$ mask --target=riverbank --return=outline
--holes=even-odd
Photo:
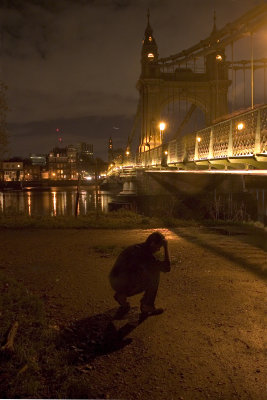
[[[93,187],[98,186],[98,184],[103,181],[100,179],[98,183],[85,180],[80,181],[76,180],[53,180],[45,179],[47,180],[25,181],[0,181],[0,190],[6,190],[13,189],[17,190],[30,189],[28,188],[35,189],[40,189],[40,190],[53,187],[76,187],[79,185],[80,188],[81,186],[88,187]]]
[[[115,319],[116,307],[108,280],[108,274],[117,256],[124,247],[144,240],[152,229],[115,230],[65,229],[0,229],[0,270],[4,277],[2,283],[2,294],[12,296],[6,283],[13,280],[24,286],[29,296],[34,296],[44,307],[46,322],[44,326],[45,339],[38,334],[41,320],[34,321],[30,315],[36,315],[32,308],[25,319],[32,328],[19,328],[15,344],[27,343],[36,351],[26,353],[28,361],[18,355],[9,376],[4,380],[12,384],[12,397],[59,398],[116,398],[134,400],[184,399],[191,400],[221,399],[260,400],[265,398],[265,380],[266,360],[264,352],[264,298],[266,291],[266,251],[264,238],[237,228],[232,232],[197,226],[161,229],[169,241],[172,271],[162,275],[156,304],[166,309],[162,315],[138,321],[139,295],[131,299],[132,311],[121,320]],[[12,321],[19,317],[20,308],[12,301]],[[34,378],[27,387],[26,383],[30,376]],[[2,302],[1,321],[5,314]],[[21,371],[27,363],[27,370]],[[0,385],[3,390],[3,380]]]
[[[267,233],[267,229],[261,222],[238,222],[207,219],[203,220],[183,219],[176,218],[164,215],[159,215],[156,217],[151,217],[125,209],[119,209],[119,210],[107,213],[99,210],[93,210],[85,215],[79,215],[78,217],[61,215],[57,216],[48,215],[40,216],[32,216],[15,213],[11,210],[10,214],[0,214],[0,229],[27,229],[31,228],[36,229],[91,229],[134,229],[188,227],[199,227],[203,226],[228,235],[234,235],[241,230],[244,234],[252,237],[255,236],[259,238],[263,236]]]

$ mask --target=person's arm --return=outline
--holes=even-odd
[[[170,265],[170,261],[168,247],[168,243],[166,239],[165,238],[163,242],[164,256],[164,261],[161,261],[160,264],[160,270],[163,272],[169,272],[171,269]]]

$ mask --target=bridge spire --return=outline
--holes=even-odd
[[[153,32],[153,31],[150,24],[150,11],[148,7],[147,14],[147,28],[146,26],[145,37],[146,35],[151,36]]]
[[[144,37],[142,49],[141,63],[144,71],[145,66],[150,66],[154,65],[155,66],[158,62],[158,48],[154,37],[153,36],[153,29],[151,28],[150,21],[150,11],[148,8],[147,13],[147,24]]]
[[[212,29],[211,35],[213,35],[217,33],[216,19],[217,19],[216,15],[216,11],[214,8],[213,23],[213,31]]]

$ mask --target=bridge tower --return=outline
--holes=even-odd
[[[158,63],[158,47],[153,36],[153,31],[150,25],[150,15],[148,9],[147,18],[147,26],[145,32],[141,54],[141,75],[137,85],[139,92],[141,108],[141,133],[140,152],[146,151],[160,144],[160,133],[159,133],[156,125],[160,120],[160,112],[161,86],[162,82],[160,78],[161,73],[159,64]]]
[[[178,66],[170,72],[164,68],[164,63],[159,58],[158,47],[156,43],[150,23],[150,16],[148,10],[147,19],[147,25],[144,37],[141,54],[141,74],[137,83],[137,88],[139,92],[141,110],[141,138],[139,151],[143,152],[158,146],[162,144],[162,139],[159,127],[162,111],[167,104],[176,101],[189,101],[194,107],[198,107],[204,112],[206,125],[210,125],[214,120],[228,113],[228,88],[231,82],[228,79],[228,70],[225,61],[225,49],[218,44],[204,59],[204,72],[197,72],[187,67]],[[216,34],[216,24],[214,18],[214,26],[210,36],[211,42]]]

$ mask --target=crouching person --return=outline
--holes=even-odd
[[[114,299],[118,302],[122,309],[126,312],[130,309],[130,305],[126,298],[144,292],[141,302],[140,309],[142,314],[149,315],[154,315],[162,313],[163,309],[159,308],[155,308],[154,302],[156,297],[160,279],[160,272],[170,272],[170,262],[167,242],[164,236],[159,232],[155,232],[148,236],[145,242],[128,247],[119,255],[109,275],[110,283],[115,292]],[[164,261],[157,260],[154,255],[162,246],[164,249]]]

